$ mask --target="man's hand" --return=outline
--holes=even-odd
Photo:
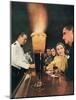
[[[30,64],[30,68],[35,68],[35,64]]]

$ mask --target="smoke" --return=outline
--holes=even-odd
[[[47,27],[47,13],[44,5],[42,4],[38,4],[31,3],[27,4],[27,5],[29,16],[30,23],[31,29],[33,32],[40,33],[45,32],[45,31]]]

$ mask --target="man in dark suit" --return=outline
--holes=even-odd
[[[65,74],[67,78],[67,79],[74,80],[74,30],[73,26],[69,25],[67,27],[66,25],[63,29],[63,39],[66,45],[67,44],[68,44],[70,48],[69,51],[69,55],[68,64],[68,68],[66,69]]]

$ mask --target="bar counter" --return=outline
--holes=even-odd
[[[74,93],[74,85],[73,81],[67,80],[65,76],[63,75],[62,75],[59,77],[50,77],[52,76],[48,74],[43,71],[41,74],[41,78],[40,78],[42,82],[42,86],[40,87],[36,87],[34,86],[35,84],[38,80],[38,73],[37,75],[35,69],[30,70],[32,69],[30,69],[27,73],[25,73],[22,79],[15,90],[12,95],[12,98],[16,98],[31,97],[36,97],[51,96],[56,96],[69,95],[73,95]]]

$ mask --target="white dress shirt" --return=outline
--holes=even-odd
[[[14,42],[11,46],[11,65],[18,68],[23,67],[21,68],[29,69],[29,64],[26,58],[25,57],[24,50],[23,49],[18,42],[17,40],[16,42]]]

